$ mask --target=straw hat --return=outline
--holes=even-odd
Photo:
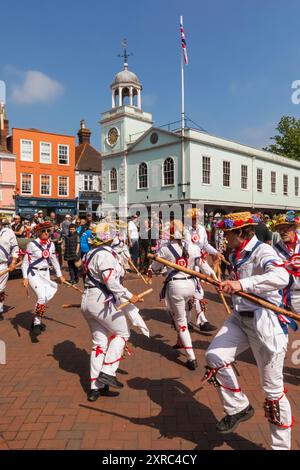
[[[260,220],[255,214],[251,214],[251,213],[247,211],[245,212],[235,213],[231,213],[224,216],[222,220],[218,224],[218,228],[227,231],[240,229],[246,226],[253,226],[257,225]]]
[[[275,232],[279,225],[294,225],[296,226],[300,224],[300,214],[292,210],[288,211],[284,214],[280,214],[274,217],[271,222],[270,228]]]

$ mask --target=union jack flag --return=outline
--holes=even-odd
[[[184,62],[187,66],[188,62],[188,57],[186,48],[186,44],[184,30],[182,21],[182,17],[181,19],[180,27],[181,39],[182,50],[183,52]]]

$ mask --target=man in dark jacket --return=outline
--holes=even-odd
[[[70,283],[75,285],[78,281],[78,269],[75,262],[79,260],[80,256],[80,242],[78,234],[76,232],[76,228],[75,224],[70,224],[69,228],[69,232],[65,239],[65,247],[64,258],[68,264],[70,276]]]

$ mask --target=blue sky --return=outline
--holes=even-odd
[[[53,0],[46,2],[31,0],[25,2],[0,0],[0,14],[2,45],[0,59],[0,79],[5,80],[7,89],[7,114],[13,127],[38,128],[46,131],[76,135],[80,119],[84,118],[88,127],[92,130],[92,145],[100,149],[100,128],[98,123],[101,113],[111,107],[110,85],[115,74],[123,68],[122,61],[117,55],[122,52],[120,42],[127,37],[130,52],[134,54],[129,60],[129,68],[137,74],[143,85],[142,105],[144,110],[152,113],[156,126],[180,119],[181,106],[180,89],[180,49],[179,16],[183,14],[189,62],[185,69],[186,93],[186,114],[210,133],[258,147],[266,145],[282,115],[300,116],[300,105],[291,104],[292,82],[300,79],[300,37],[299,30],[300,2],[295,0],[212,0],[205,2],[201,0],[110,0]]]

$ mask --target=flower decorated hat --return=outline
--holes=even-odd
[[[240,229],[246,226],[256,225],[259,223],[260,219],[254,214],[249,213],[251,212],[240,212],[238,213],[233,213],[225,215],[222,220],[218,223],[218,228],[225,231]]]
[[[288,211],[284,214],[280,214],[276,216],[272,219],[271,225],[271,229],[275,232],[277,228],[282,225],[293,225],[298,226],[300,223],[300,214],[292,210],[291,210],[289,211]]]
[[[43,230],[51,229],[52,225],[51,221],[46,221],[41,223],[40,223],[35,226],[33,230],[34,230],[35,233],[41,232],[39,231]]]

